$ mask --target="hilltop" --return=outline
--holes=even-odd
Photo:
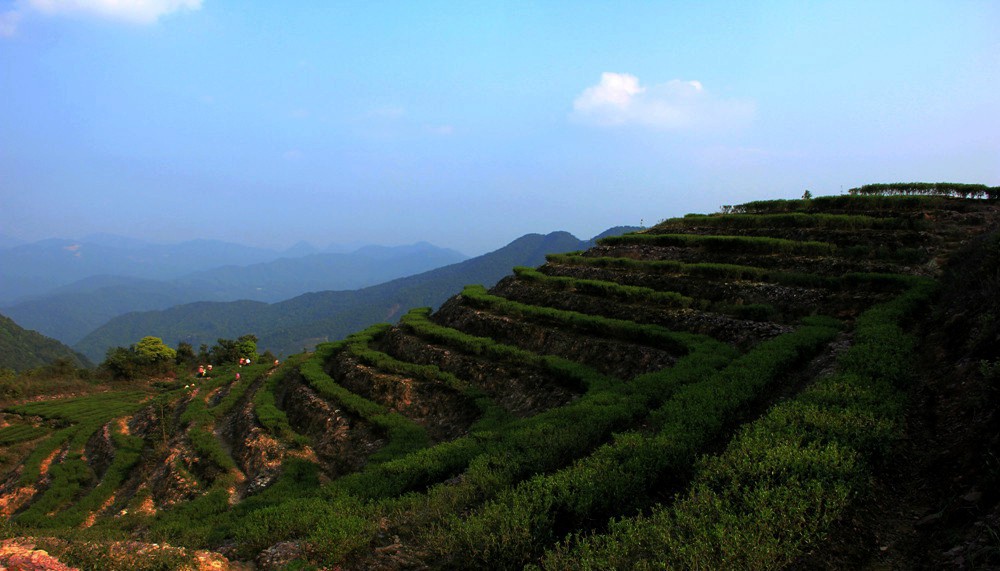
[[[44,549],[61,561],[82,568],[195,568],[197,560],[231,569],[398,569],[885,568],[986,568],[1000,566],[997,383],[1000,379],[1000,217],[996,189],[973,184],[861,186],[849,195],[754,202],[672,219],[640,232],[604,238],[585,250],[548,255],[542,264],[518,266],[493,286],[468,285],[434,309],[425,306],[285,360],[239,367],[222,346],[208,379],[186,370],[71,398],[9,403],[2,409],[0,440],[5,446],[0,501],[5,548]]]

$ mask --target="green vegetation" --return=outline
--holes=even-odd
[[[792,212],[790,213],[760,214],[713,214],[709,215],[689,214],[681,218],[670,219],[655,226],[652,231],[663,229],[701,226],[721,228],[813,228],[833,230],[892,229],[908,229],[919,224],[917,220],[907,218],[893,217],[880,218],[867,215],[856,215]]]
[[[960,250],[965,238],[996,226],[1000,213],[985,190],[952,185],[905,188],[899,185],[840,196],[757,202],[662,222],[650,232],[606,239],[594,251],[551,255],[543,268],[519,266],[501,287],[468,286],[436,312],[427,306],[406,310],[409,297],[369,308],[372,315],[403,315],[397,326],[380,322],[274,365],[258,357],[256,335],[219,340],[214,347],[179,344],[176,353],[153,336],[111,352],[103,368],[122,380],[84,373],[65,359],[28,372],[0,371],[6,399],[0,415],[0,464],[9,472],[0,488],[15,515],[0,519],[0,535],[41,537],[52,553],[83,568],[171,568],[189,564],[192,548],[208,548],[248,562],[282,541],[300,550],[285,568],[693,569],[805,567],[828,552],[831,530],[852,528],[856,511],[872,498],[872,481],[896,461],[895,448],[914,418],[907,403],[921,353],[940,360],[948,392],[970,378],[984,387],[966,402],[986,434],[996,423],[978,412],[995,400],[998,372],[996,270],[1000,242],[993,233]],[[49,372],[40,385],[74,391],[73,397],[37,399],[31,384]],[[918,345],[917,332],[936,329],[937,344]],[[992,447],[977,468],[987,473],[996,466]],[[134,553],[120,554],[119,539],[136,539]],[[712,253],[738,254],[741,265],[701,261],[737,259]],[[208,362],[215,370],[193,372]]]
[[[901,329],[907,319],[928,301],[933,284],[923,282],[895,300],[868,311],[857,323],[855,345],[839,359],[837,373],[819,381],[792,400],[778,405],[762,418],[739,432],[722,455],[704,460],[691,487],[672,506],[656,508],[651,515],[612,521],[608,532],[591,536],[578,535],[547,554],[544,567],[554,569],[649,568],[653,560],[676,568],[779,568],[791,562],[809,546],[816,544],[864,486],[868,468],[886,460],[892,441],[900,436],[903,418],[902,390],[909,379],[915,338]]]
[[[309,443],[309,439],[298,433],[291,427],[286,413],[277,407],[275,391],[284,383],[289,372],[294,370],[303,362],[304,355],[298,355],[287,361],[278,371],[270,375],[261,388],[255,394],[253,399],[254,411],[260,424],[273,435],[292,446],[298,448]]]
[[[906,275],[863,272],[850,272],[837,277],[832,277],[800,272],[793,272],[743,265],[711,263],[687,263],[670,260],[637,260],[632,258],[614,257],[585,256],[577,254],[548,255],[548,262],[555,264],[591,266],[627,270],[636,270],[646,273],[680,274],[716,280],[737,280],[758,281],[791,286],[832,289],[853,290],[860,287],[875,289],[900,290],[912,284],[914,277]]]
[[[1000,198],[1000,187],[991,187],[980,184],[942,183],[919,183],[911,182],[909,183],[869,184],[850,189],[849,194],[854,195],[898,195],[909,196],[913,195],[932,196],[952,196],[962,198],[982,198],[995,199]]]
[[[83,367],[90,366],[90,362],[84,357],[58,341],[44,336],[34,331],[25,329],[21,327],[8,317],[0,315],[0,369],[10,369],[16,372],[41,367],[52,363],[60,359],[66,360],[74,367]]]
[[[632,342],[644,344],[682,355],[687,353],[689,345],[700,341],[700,336],[691,334],[674,332],[660,326],[598,316],[571,311],[525,304],[488,294],[483,286],[469,285],[462,292],[462,299],[476,307],[480,307],[527,319],[534,319],[549,323],[553,323],[589,334],[627,340]]]
[[[603,245],[626,245],[671,246],[693,248],[701,248],[708,252],[733,252],[759,254],[768,254],[781,253],[819,256],[836,253],[836,246],[825,242],[792,240],[779,238],[682,234],[665,234],[643,233],[604,238],[599,242]]]
[[[742,411],[795,365],[819,349],[834,336],[837,330],[822,326],[804,326],[795,332],[764,343],[715,375],[679,388],[657,413],[660,434],[650,437],[638,434],[622,435],[571,467],[551,475],[537,476],[522,485],[507,491],[470,517],[453,519],[431,540],[443,556],[449,553],[463,553],[463,559],[498,568],[516,568],[533,559],[547,545],[558,539],[558,530],[575,528],[589,521],[601,521],[622,513],[628,513],[650,501],[654,491],[665,483],[684,477],[699,450],[737,418]]]
[[[53,513],[62,511],[72,503],[80,499],[85,490],[94,482],[96,476],[91,468],[83,459],[84,447],[93,434],[112,420],[136,412],[144,395],[139,392],[116,392],[69,399],[38,402],[8,407],[6,411],[28,416],[37,416],[66,426],[57,430],[35,447],[24,461],[19,481],[23,485],[31,485],[40,479],[43,464],[62,449],[65,455],[59,462],[52,463],[48,470],[49,484],[27,510],[17,515],[17,521],[25,525],[47,527],[73,526],[82,518],[79,511],[87,508],[89,502],[68,515],[53,517]],[[137,443],[120,441],[122,446],[133,450]],[[121,462],[129,463],[129,450],[123,453]],[[100,494],[115,489],[106,487]]]
[[[311,387],[324,397],[336,402],[350,414],[356,415],[379,428],[388,437],[388,443],[377,453],[370,458],[372,462],[384,461],[426,447],[430,441],[424,429],[400,414],[387,411],[384,407],[344,388],[335,382],[323,369],[323,363],[341,351],[355,344],[363,344],[382,333],[390,326],[384,324],[376,324],[362,332],[352,335],[342,342],[318,346],[315,355],[300,366],[300,371],[303,377]]]
[[[516,267],[512,270],[518,278],[551,286],[563,290],[580,292],[620,300],[631,303],[644,302],[649,302],[676,307],[688,307],[694,302],[691,298],[675,292],[667,292],[657,291],[650,288],[623,285],[613,282],[573,278],[560,276],[550,276],[532,268]]]

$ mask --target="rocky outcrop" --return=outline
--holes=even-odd
[[[80,571],[75,567],[71,567],[61,562],[46,551],[41,549],[36,549],[34,543],[29,540],[19,538],[0,542],[0,570],[19,571]]]
[[[343,352],[329,362],[329,373],[340,385],[355,393],[381,405],[391,412],[397,412],[422,426],[433,442],[450,440],[466,433],[469,427],[478,417],[478,410],[472,400],[455,389],[435,380],[425,380],[381,372],[364,364],[347,352]]]
[[[331,403],[322,398],[300,380],[293,380],[285,395],[282,405],[293,428],[298,432],[312,438],[314,450],[327,476],[334,478],[357,470],[364,466],[368,456],[386,444],[386,437],[374,426],[340,408],[337,403]]]

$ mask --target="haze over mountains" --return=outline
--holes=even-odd
[[[424,243],[392,247],[368,245],[349,253],[313,253],[298,257],[282,257],[276,252],[219,242],[197,241],[168,246],[145,246],[127,242],[113,245],[106,239],[101,241],[51,240],[0,251],[0,266],[12,269],[4,272],[4,298],[13,297],[11,290],[22,294],[21,300],[3,305],[2,311],[24,327],[35,330],[68,344],[76,343],[87,333],[115,316],[132,311],[154,310],[197,301],[232,301],[242,299],[271,302],[289,298],[309,291],[355,289],[467,259],[462,253]],[[26,297],[15,282],[63,284]],[[184,275],[169,277],[181,270],[188,271]],[[246,260],[257,262],[235,264]],[[299,252],[306,248],[296,245]]]
[[[160,337],[172,345],[182,340],[197,345],[252,332],[260,336],[263,347],[287,354],[319,341],[338,337],[375,322],[388,320],[413,306],[435,306],[469,282],[492,285],[517,265],[543,264],[545,254],[584,249],[593,244],[593,240],[581,240],[565,232],[526,235],[495,251],[469,260],[461,253],[422,242],[406,246],[332,245],[322,252],[304,242],[282,252],[201,239],[174,245],[150,244],[111,235],[95,235],[82,240],[52,239],[0,249],[0,267],[6,268],[0,280],[0,312],[24,328],[36,331],[73,347],[99,363],[109,347],[130,345],[147,334]],[[622,233],[636,228],[618,227],[598,236]]]
[[[466,259],[464,254],[422,242],[406,246],[345,245],[333,244],[322,250],[301,242],[284,251],[273,250],[214,240],[193,240],[172,244],[156,244],[109,234],[97,234],[78,239],[53,238],[30,243],[22,243],[11,237],[0,237],[0,304],[7,306],[51,293],[89,291],[111,284],[120,284],[123,277],[151,280],[173,280],[177,285],[222,288],[218,295],[226,297],[247,292],[261,299],[276,300],[288,295],[281,286],[272,291],[260,284],[247,284],[246,280],[272,273],[266,263],[286,260],[308,258],[300,263],[274,267],[304,272],[296,281],[337,280],[329,289],[359,287],[386,279],[386,272],[376,262],[395,258],[412,260],[410,267],[404,267],[392,277]],[[102,280],[78,284],[74,282],[98,277]],[[365,259],[373,262],[366,267]],[[277,284],[273,277],[268,283]]]

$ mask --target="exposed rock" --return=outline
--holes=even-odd
[[[236,409],[236,413],[229,416],[221,427],[220,433],[229,445],[231,454],[239,467],[246,476],[245,494],[252,494],[270,485],[280,473],[285,453],[285,447],[258,425],[252,403],[247,403]]]
[[[345,352],[333,359],[330,365],[330,374],[340,385],[355,393],[384,406],[390,411],[399,413],[424,427],[432,441],[443,441],[452,439],[465,433],[478,416],[478,411],[471,400],[456,390],[439,382],[418,380],[408,377],[384,373],[360,363],[357,359]]]
[[[286,568],[293,561],[307,559],[307,553],[301,542],[282,542],[271,546],[261,552],[255,560],[257,567],[260,571],[279,571]]]
[[[517,346],[542,355],[552,354],[583,363],[605,374],[628,380],[637,375],[671,366],[678,356],[672,352],[613,339],[600,338],[577,334],[557,327],[549,327],[465,306],[459,295],[445,303],[432,319],[438,323],[461,330],[468,334],[492,338],[500,343]]]
[[[314,442],[313,448],[328,476],[335,477],[357,470],[367,462],[367,457],[385,444],[386,438],[372,425],[340,408],[338,403],[331,403],[318,396],[313,390],[300,381],[293,381],[293,384],[286,393],[283,405],[291,424],[296,431],[312,437]]]
[[[19,571],[79,571],[79,569],[64,564],[44,550],[36,549],[33,542],[20,539],[13,539],[0,542],[0,570]]]
[[[452,348],[440,346],[406,333],[397,328],[389,331],[380,342],[379,348],[399,358],[410,362],[433,365],[485,391],[493,401],[515,416],[526,417],[565,404],[578,396],[580,387],[568,387],[563,382],[540,370],[523,363],[503,362],[484,357],[468,355]]]

